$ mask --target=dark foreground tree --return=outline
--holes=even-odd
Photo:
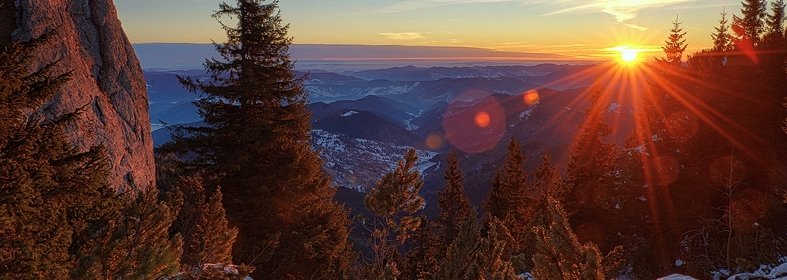
[[[493,217],[505,223],[507,228],[514,234],[514,239],[507,242],[510,247],[511,253],[517,253],[523,245],[522,235],[528,232],[528,225],[532,212],[534,204],[528,185],[528,175],[524,169],[525,159],[521,147],[515,139],[511,139],[504,162],[502,167],[493,179],[492,188],[486,202],[485,207],[487,215],[487,219]]]
[[[178,177],[174,183],[174,190],[169,197],[173,204],[181,206],[176,220],[172,224],[170,231],[181,235],[183,239],[183,253],[180,261],[183,278],[190,279],[243,279],[248,273],[249,267],[232,265],[231,251],[237,235],[237,229],[228,225],[225,212],[222,203],[222,192],[217,188],[210,195],[205,189],[204,184],[199,176]]]
[[[124,204],[123,208],[112,213],[108,220],[94,224],[95,228],[86,235],[85,244],[77,251],[79,256],[77,269],[72,273],[72,278],[79,279],[157,279],[167,276],[175,275],[179,268],[179,261],[181,254],[182,243],[178,235],[174,238],[169,238],[169,228],[176,216],[176,211],[169,205],[158,200],[158,192],[154,189],[139,194]]]
[[[322,169],[322,162],[310,146],[310,124],[301,79],[295,77],[289,54],[291,38],[287,36],[288,25],[282,24],[277,1],[239,0],[233,5],[222,3],[213,17],[219,19],[230,18],[235,24],[231,26],[221,23],[227,34],[227,42],[216,46],[222,60],[208,60],[205,65],[211,76],[208,81],[198,81],[186,78],[181,81],[190,90],[204,94],[196,104],[206,125],[201,127],[179,127],[173,141],[160,149],[161,153],[175,153],[185,160],[188,167],[204,171],[207,186],[222,186],[224,204],[231,225],[238,228],[238,236],[233,251],[233,262],[255,266],[254,279],[321,278],[333,279],[342,278],[348,267],[348,220],[346,210],[332,200],[334,191]]]
[[[442,236],[445,246],[450,245],[457,236],[463,224],[471,218],[471,208],[470,203],[464,191],[464,187],[463,176],[455,153],[451,153],[448,158],[446,171],[444,177],[446,182],[444,190],[439,193],[438,198],[438,206],[440,210],[439,219],[438,218]]]
[[[742,17],[734,16],[733,19],[733,27],[736,31],[738,44],[748,44],[754,46],[759,45],[762,33],[766,30],[764,25],[767,14],[767,5],[765,0],[743,0],[741,9]]]

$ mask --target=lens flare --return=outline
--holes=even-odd
[[[476,114],[474,120],[477,127],[484,128],[490,125],[491,119],[490,115],[486,112],[482,111]]]
[[[444,145],[444,139],[442,134],[440,133],[434,132],[436,133],[430,133],[427,137],[425,143],[428,148],[432,150],[437,150],[441,149]]]
[[[466,153],[478,153],[490,150],[496,146],[506,130],[506,120],[505,111],[500,104],[495,96],[484,90],[472,89],[464,92],[451,100],[443,116],[443,132],[442,136],[446,145],[450,145]]]
[[[523,97],[525,104],[529,105],[533,105],[539,102],[540,98],[538,91],[534,90],[528,90],[523,96]]]

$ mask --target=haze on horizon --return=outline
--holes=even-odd
[[[461,0],[334,0],[289,0],[280,2],[284,21],[290,23],[290,32],[296,44],[333,44],[477,47],[500,51],[554,54],[580,59],[596,59],[609,56],[619,46],[634,46],[654,55],[658,53],[672,21],[678,16],[689,36],[689,53],[711,46],[711,34],[721,12],[726,9],[729,17],[740,10],[740,2],[736,0]],[[203,0],[115,0],[117,9],[126,32],[133,43],[207,43],[224,40],[223,31],[210,15],[221,1]]]

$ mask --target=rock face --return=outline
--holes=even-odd
[[[121,191],[146,189],[155,182],[154,162],[149,122],[146,86],[139,62],[121,26],[112,0],[0,0],[0,13],[5,19],[0,24],[0,45],[5,37],[13,41],[26,41],[52,31],[56,31],[54,38],[45,46],[39,49],[35,55],[35,68],[59,60],[54,73],[72,72],[71,80],[64,86],[42,113],[49,117],[58,116],[82,108],[83,112],[74,126],[66,131],[70,139],[81,151],[98,144],[106,146],[110,168],[110,183]],[[6,15],[13,15],[15,28],[10,28]]]

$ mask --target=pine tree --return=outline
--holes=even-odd
[[[480,265],[477,261],[479,255],[482,250],[482,238],[480,235],[480,227],[477,221],[477,216],[474,212],[470,212],[471,216],[462,225],[456,237],[446,249],[446,256],[441,264],[438,273],[432,278],[436,280],[471,279],[480,279],[481,270]]]
[[[421,218],[422,222],[419,227],[413,234],[411,239],[408,245],[409,249],[404,256],[404,264],[402,268],[403,273],[401,279],[410,279],[414,280],[423,279],[432,279],[439,269],[440,263],[444,258],[443,254],[444,246],[435,223],[423,216]]]
[[[683,55],[687,47],[686,42],[684,38],[686,34],[681,26],[682,22],[679,21],[677,16],[674,22],[673,20],[673,26],[670,30],[670,34],[665,42],[665,46],[662,47],[666,57],[657,60],[661,62],[667,63],[674,66],[679,66],[682,62]]]
[[[482,248],[478,255],[478,265],[480,269],[480,277],[476,279],[512,280],[517,279],[513,265],[510,256],[510,251],[507,247],[512,245],[508,243],[512,238],[513,232],[501,221],[494,217],[490,217],[487,223],[487,237],[482,240],[481,245]]]
[[[235,6],[223,3],[213,16],[220,20],[228,17],[234,20],[235,26],[221,24],[228,37],[226,43],[217,45],[217,50],[223,59],[211,59],[204,64],[210,75],[210,81],[198,81],[186,78],[180,80],[190,90],[204,94],[196,104],[207,127],[179,127],[173,141],[158,150],[162,154],[176,153],[187,162],[188,168],[200,169],[205,175],[206,185],[222,186],[224,205],[231,225],[238,228],[238,236],[233,251],[233,262],[255,266],[253,278],[308,278],[314,276],[331,279],[342,278],[349,264],[348,221],[346,210],[332,200],[334,192],[330,185],[330,179],[323,173],[321,160],[309,145],[310,122],[305,100],[307,96],[302,85],[302,78],[296,78],[289,55],[291,38],[287,37],[288,26],[282,24],[277,1],[237,0]]]
[[[69,78],[68,74],[52,74],[53,63],[31,72],[31,53],[48,39],[41,38],[25,43],[19,43],[4,47],[0,54],[0,279],[35,279],[58,278],[70,273],[74,256],[70,254],[69,249],[85,230],[86,224],[102,214],[104,209],[94,206],[102,199],[113,200],[112,191],[106,187],[106,165],[102,149],[97,147],[85,152],[80,152],[68,144],[63,133],[63,127],[75,118],[77,114],[68,114],[45,122],[35,115],[28,117],[29,112],[39,110]]]
[[[177,268],[179,246],[177,238],[171,239],[167,233],[169,212],[164,208],[142,215],[136,215],[139,204],[117,194],[107,183],[107,165],[102,146],[81,152],[68,143],[62,129],[80,115],[78,111],[45,121],[36,113],[68,79],[68,74],[52,74],[53,64],[46,65],[30,72],[31,55],[38,52],[34,49],[49,39],[54,33],[35,40],[6,47],[0,53],[0,159],[0,278],[19,279],[59,279],[67,277],[74,279],[155,278],[173,275]],[[120,234],[118,228],[131,229]]]
[[[524,168],[525,159],[518,143],[513,138],[508,146],[508,150],[503,167],[497,174],[493,180],[492,189],[486,202],[487,220],[487,226],[492,217],[503,223],[510,234],[504,235],[507,237],[505,249],[506,258],[513,260],[515,268],[519,271],[529,266],[527,257],[522,256],[528,254],[527,245],[530,233],[529,229],[533,220],[538,198],[528,180],[528,175]]]
[[[715,28],[716,33],[711,35],[713,40],[714,44],[712,51],[717,52],[721,52],[730,51],[733,47],[732,41],[732,37],[729,33],[729,27],[728,23],[726,10],[721,13],[721,18],[719,21],[719,26]]]
[[[157,279],[167,276],[175,275],[179,269],[179,260],[181,256],[182,242],[178,236],[172,239],[169,235],[169,229],[177,214],[173,208],[158,199],[158,192],[154,189],[137,194],[133,199],[125,201],[122,208],[117,211],[107,220],[94,224],[95,228],[87,238],[85,245],[78,249],[77,269],[71,273],[71,278],[78,279]]]
[[[736,16],[733,17],[733,25],[737,35],[737,40],[741,42],[744,41],[749,41],[754,46],[759,45],[761,34],[765,31],[764,22],[766,15],[767,6],[765,0],[744,0],[742,3],[742,7],[741,11],[743,18]]]
[[[488,215],[493,216],[501,220],[505,220],[509,216],[514,216],[520,214],[522,208],[527,205],[527,174],[524,168],[525,158],[518,142],[512,138],[508,146],[506,157],[504,163],[503,168],[497,172],[492,185],[492,189],[486,202],[485,209]]]
[[[535,185],[534,189],[541,194],[542,198],[547,196],[552,197],[563,203],[568,195],[569,190],[558,169],[552,165],[550,153],[545,153],[542,158],[542,162],[533,174],[535,178]]]
[[[783,50],[784,46],[784,35],[785,5],[784,0],[779,0],[771,2],[771,14],[767,14],[766,23],[765,35],[763,39],[764,43],[768,48],[776,50]]]
[[[173,184],[174,191],[169,194],[172,204],[180,204],[180,210],[176,220],[172,224],[170,231],[179,234],[183,239],[183,252],[180,262],[183,278],[196,279],[210,278],[215,279],[241,279],[247,275],[240,272],[232,274],[225,273],[226,268],[238,270],[232,263],[231,249],[237,235],[237,229],[229,226],[226,217],[225,211],[222,204],[222,195],[220,189],[216,188],[212,195],[208,196],[207,192],[203,186],[203,182],[199,176],[179,177]],[[242,267],[241,271],[250,269]]]
[[[589,210],[603,206],[606,194],[610,191],[609,187],[614,185],[617,180],[612,172],[615,168],[615,161],[618,152],[615,145],[603,142],[604,138],[611,134],[611,129],[605,122],[602,113],[593,110],[601,101],[601,91],[593,90],[591,96],[591,105],[586,111],[586,118],[577,135],[572,147],[567,168],[567,175],[566,182],[569,194],[567,205],[571,205],[569,213],[578,213],[584,215],[590,215]]]
[[[448,158],[446,171],[444,176],[445,180],[445,189],[438,194],[438,206],[440,210],[439,221],[443,243],[447,246],[452,243],[457,236],[463,224],[468,221],[471,215],[470,203],[464,191],[463,175],[459,167],[459,163],[455,153],[451,153]]]
[[[375,222],[372,244],[374,252],[370,277],[377,279],[395,279],[399,274],[400,267],[396,262],[397,250],[396,242],[389,239],[392,235],[399,244],[403,244],[410,238],[412,233],[421,226],[422,219],[414,214],[423,208],[425,201],[420,195],[420,190],[423,185],[419,172],[414,169],[418,159],[415,149],[409,149],[403,160],[399,162],[395,170],[384,175],[374,188],[368,192],[365,198],[366,208],[381,219],[380,223]]]
[[[538,279],[574,279],[578,280],[591,279],[603,280],[605,274],[602,257],[597,247],[591,243],[581,244],[568,223],[567,214],[556,199],[548,197],[545,204],[546,224],[533,229],[538,237],[536,244],[536,253],[533,257],[534,267],[533,274]]]

